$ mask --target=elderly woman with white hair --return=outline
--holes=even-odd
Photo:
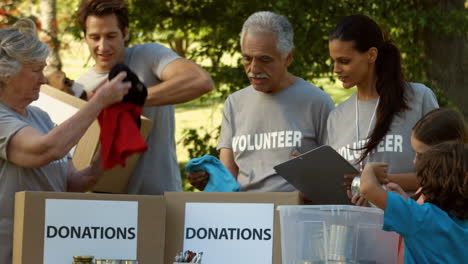
[[[112,80],[104,85],[87,104],[68,120],[57,126],[51,120],[47,114],[38,108],[29,104],[38,99],[40,86],[46,82],[43,72],[49,52],[47,45],[38,40],[35,25],[30,19],[20,19],[13,27],[0,29],[0,209],[0,263],[5,264],[12,262],[12,244],[14,201],[15,192],[27,190],[36,191],[85,191],[97,181],[101,173],[100,154],[96,156],[91,166],[85,169],[77,171],[70,160],[69,151],[75,145],[99,114],[105,107],[122,100],[130,87],[130,83],[121,81],[125,78],[125,73],[120,74]]]

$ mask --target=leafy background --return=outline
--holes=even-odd
[[[380,1],[358,0],[297,0],[293,1],[277,0],[254,1],[246,0],[128,0],[131,20],[129,45],[151,41],[160,42],[170,47],[179,54],[200,64],[209,72],[216,84],[216,90],[194,101],[177,106],[177,113],[188,112],[197,109],[204,109],[203,116],[192,115],[183,122],[216,116],[217,120],[213,126],[197,120],[192,127],[185,127],[178,141],[178,148],[184,148],[187,152],[188,159],[208,154],[217,155],[215,147],[219,133],[219,114],[224,100],[231,93],[248,85],[240,60],[239,34],[244,20],[254,11],[269,10],[285,15],[291,22],[295,31],[295,55],[293,64],[289,68],[290,72],[315,84],[331,94],[337,104],[350,94],[338,90],[333,78],[331,61],[328,52],[328,35],[339,20],[346,15],[360,13],[370,16],[380,24],[385,33],[401,50],[406,80],[423,83],[434,90],[441,105],[457,109],[468,119],[468,46],[467,37],[468,27],[467,0],[394,0]],[[0,7],[0,27],[13,23],[19,17],[29,17],[35,20],[45,41],[66,60],[70,57],[81,57],[73,61],[74,67],[85,69],[90,64],[86,49],[76,43],[82,43],[82,36],[75,18],[79,0],[2,0]],[[47,14],[44,7],[54,7],[55,13]],[[56,69],[60,69],[63,64],[57,63]],[[192,190],[189,185],[185,183],[186,190]],[[44,19],[51,14],[53,19]],[[73,77],[75,73],[66,71]],[[183,172],[184,161],[180,165]]]

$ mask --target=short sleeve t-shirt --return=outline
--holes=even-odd
[[[148,148],[147,152],[141,155],[128,186],[128,192],[132,194],[139,194],[158,195],[162,194],[166,191],[181,191],[181,181],[175,147],[175,128],[174,105],[165,105],[163,106],[151,106],[143,108],[143,115],[153,121],[153,126],[147,138]],[[161,83],[162,73],[166,66],[173,61],[180,58],[175,52],[157,43],[147,43],[126,48],[124,62],[138,77],[148,88]],[[93,92],[107,80],[108,72],[98,72],[93,67],[76,81],[79,87],[89,92]]]
[[[255,90],[251,85],[229,96],[224,105],[221,132],[217,149],[225,148],[233,150],[235,162],[239,168],[237,180],[241,186],[241,191],[294,191],[295,189],[274,171],[273,167],[278,164],[291,158],[292,151],[297,151],[302,153],[321,145],[326,141],[326,121],[329,113],[334,107],[332,100],[326,93],[302,79],[298,78],[296,82],[285,90],[272,94],[268,94]]]
[[[411,199],[405,199],[394,193],[388,192],[387,206],[384,215],[384,224],[383,229],[387,231],[394,231],[400,234],[404,238],[405,246],[405,263],[467,263],[468,259],[468,220],[462,220],[452,217],[435,205],[430,203],[419,204],[415,201]]]
[[[15,192],[24,191],[49,191],[62,192],[67,190],[68,155],[39,168],[26,168],[18,166],[8,161],[7,152],[7,147],[12,137],[21,129],[27,126],[30,126],[45,134],[54,128],[55,125],[46,113],[38,108],[33,106],[26,107],[27,116],[22,116],[0,103],[0,209],[0,263],[11,263],[12,252],[14,204]]]
[[[428,112],[438,107],[438,103],[432,91],[424,85],[415,83],[411,83],[406,93],[407,103],[410,109],[394,117],[393,121],[388,132],[380,143],[368,156],[363,162],[362,167],[358,164],[355,164],[360,157],[361,153],[358,149],[364,145],[367,137],[371,132],[375,124],[376,118],[375,111],[378,99],[370,101],[356,101],[356,93],[339,105],[330,115],[327,122],[328,144],[333,148],[358,169],[363,169],[366,162],[370,161],[375,162],[382,162],[389,163],[388,173],[405,173],[414,172],[415,168],[413,163],[414,155],[411,145],[410,140],[412,129],[416,122]]]

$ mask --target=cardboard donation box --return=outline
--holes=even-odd
[[[31,104],[39,107],[43,110],[48,113],[52,120],[58,125],[70,117],[86,104],[86,102],[78,98],[46,85],[42,85],[39,99]],[[112,193],[127,193],[127,186],[130,178],[139,158],[140,154],[135,154],[126,159],[126,167],[117,166],[110,170],[106,171],[97,184],[93,188],[93,192]],[[93,157],[99,144],[99,138],[100,130],[98,122],[96,120],[89,128],[72,151],[72,157],[73,163],[77,169],[83,169],[90,165]],[[144,139],[151,131],[152,121],[144,117],[141,117],[141,123],[140,132]]]
[[[163,263],[165,232],[165,205],[163,196],[122,195],[79,193],[24,192],[17,192],[15,199],[15,213],[13,251],[13,264],[60,264],[73,262],[73,256],[93,256],[98,259],[115,259],[138,260],[140,264],[154,264]]]
[[[166,235],[164,264],[173,264],[176,255],[183,251],[188,250],[196,252],[203,252],[202,264],[220,263],[227,264],[231,263],[256,264],[266,263],[281,264],[281,239],[279,217],[276,207],[280,205],[295,205],[300,204],[299,192],[239,192],[221,193],[199,192],[192,193],[186,192],[166,192],[164,196],[166,201]]]

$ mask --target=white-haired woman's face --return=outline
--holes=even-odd
[[[36,62],[22,65],[20,71],[8,79],[6,87],[4,87],[3,95],[5,96],[13,102],[24,103],[28,104],[35,100],[37,100],[39,96],[40,86],[43,84],[48,83],[43,73],[43,71],[46,65],[45,61],[39,61],[41,62]]]

